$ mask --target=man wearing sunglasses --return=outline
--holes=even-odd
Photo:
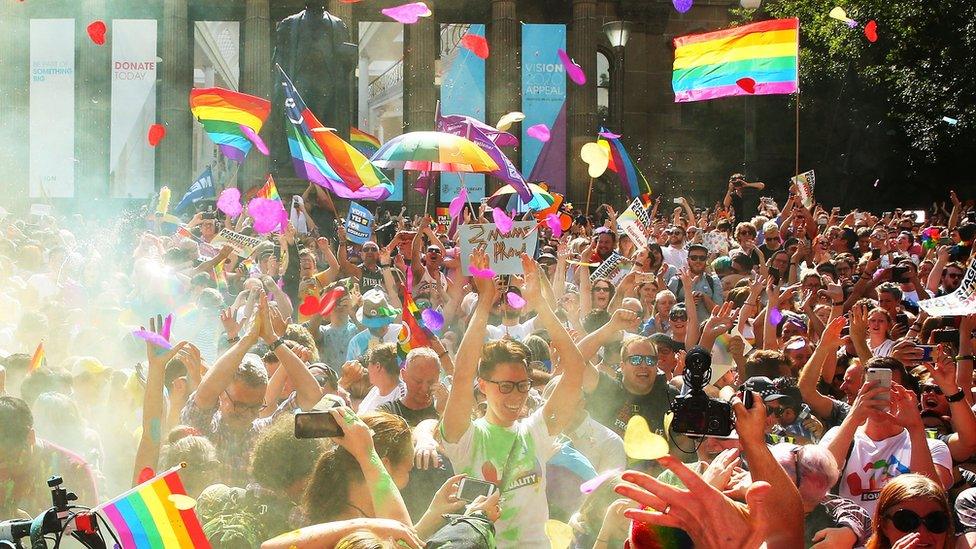
[[[707,248],[700,244],[692,244],[688,249],[687,262],[689,271],[693,280],[692,289],[699,319],[707,319],[715,306],[724,303],[722,283],[715,275],[706,272],[708,253]],[[669,288],[679,299],[684,297],[683,285],[681,277],[676,275],[669,282]]]
[[[444,261],[445,249],[439,238],[432,228],[432,219],[429,215],[424,217],[412,243],[412,259],[410,267],[413,275],[413,295],[415,299],[423,297],[428,299],[432,296],[447,289],[447,279],[442,270]],[[424,247],[425,236],[428,241],[428,245]]]

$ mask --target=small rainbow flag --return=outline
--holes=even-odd
[[[350,127],[350,143],[353,147],[364,155],[369,157],[379,150],[381,144],[378,138],[355,127]]]
[[[630,157],[619,138],[611,138],[601,136],[598,142],[605,142],[609,149],[610,153],[610,161],[607,168],[618,174],[620,178],[620,183],[623,188],[628,194],[630,198],[637,198],[641,193],[638,182],[638,176],[649,193],[651,192],[650,186],[644,176],[632,161]],[[609,134],[605,128],[601,128],[600,133]]]
[[[178,473],[187,464],[183,463],[142,483],[109,502],[95,507],[94,511],[101,512],[119,536],[123,549],[211,548],[210,544],[204,533],[192,505],[196,503],[187,495]]]
[[[271,111],[271,102],[262,98],[221,88],[192,88],[189,102],[193,116],[203,125],[204,130],[225,156],[235,162],[242,163],[253,145],[252,139],[261,139],[257,136]]]
[[[36,371],[46,360],[46,356],[43,345],[43,342],[40,342],[36,348],[29,365],[27,371],[29,373]]]
[[[274,180],[271,174],[268,174],[266,182],[256,193],[255,197],[281,201],[281,198],[279,194]]]
[[[220,261],[214,265],[214,279],[218,290],[223,294],[229,293],[224,265],[224,261]]]
[[[334,130],[325,128],[306,105],[291,81],[279,65],[280,81],[286,99],[284,103],[287,122],[288,143],[294,166],[297,175],[331,191],[341,198],[360,200],[382,201],[389,197],[393,190],[393,183],[368,158],[336,134]]]
[[[430,340],[427,331],[420,324],[421,314],[419,309],[415,303],[409,290],[405,286],[404,290],[401,329],[398,335],[398,356],[401,360],[404,359],[410,350],[421,347],[426,347],[430,345]]]
[[[738,95],[792,94],[798,91],[799,19],[769,20],[729,29],[700,34],[682,36],[674,39],[675,53],[672,82],[676,102],[698,101]],[[737,82],[746,78],[754,81],[754,91],[748,91]]]

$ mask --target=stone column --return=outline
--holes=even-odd
[[[433,130],[437,95],[434,84],[435,62],[437,55],[437,45],[439,30],[439,23],[434,17],[420,18],[418,23],[405,26],[403,94],[404,110],[404,132]],[[410,213],[418,213],[424,208],[425,195],[412,191],[413,185],[416,180],[417,172],[406,171],[404,179],[404,203]],[[435,185],[429,190],[435,202],[438,190]]]
[[[174,197],[181,197],[190,183],[192,128],[192,118],[188,104],[189,92],[192,86],[192,37],[188,15],[188,0],[163,0],[163,17],[160,31],[161,83],[160,111],[157,120],[166,127],[166,137],[157,147],[158,174],[157,187],[169,186]]]
[[[589,181],[587,167],[579,157],[579,151],[586,142],[594,141],[597,129],[596,74],[596,52],[600,29],[596,13],[596,0],[572,0],[572,19],[568,37],[568,53],[588,77],[585,85],[579,86],[568,80],[568,164],[567,200],[579,207],[585,209]],[[595,211],[595,207],[602,199],[602,185],[594,185],[591,211]]]
[[[76,197],[100,198],[106,196],[108,191],[109,162],[111,135],[111,65],[112,31],[107,33],[105,45],[96,46],[90,42],[85,28],[90,21],[102,20],[111,25],[106,0],[84,0],[81,5],[81,17],[77,22],[75,39],[79,61],[76,73],[76,113],[75,150],[79,162],[76,166]]]
[[[29,90],[30,78],[29,55],[29,5],[17,2],[1,2],[0,7],[0,32],[4,39],[0,41],[0,112],[4,112],[4,120],[0,127],[0,169],[5,174],[0,179],[0,191],[4,208],[11,210],[15,207],[23,207],[28,203],[29,153],[28,142],[29,120]]]
[[[240,89],[243,92],[272,100],[272,51],[270,9],[269,0],[246,0],[243,27],[243,60]],[[245,189],[262,184],[270,168],[270,160],[254,148],[248,156],[237,177],[237,188]],[[278,132],[281,125],[281,113],[273,109],[265,123]],[[262,131],[262,135],[268,135],[268,131]]]
[[[487,112],[486,123],[493,125],[500,117],[509,112],[521,110],[521,29],[515,0],[491,0],[491,19],[486,29],[487,39],[491,49],[487,62],[486,75]],[[503,148],[516,167],[520,166],[520,147]],[[489,196],[503,184],[498,179],[486,177],[486,192]]]

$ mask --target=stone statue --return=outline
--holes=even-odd
[[[303,11],[288,17],[277,24],[275,34],[274,62],[282,67],[294,84],[306,104],[324,126],[334,128],[343,138],[348,139],[349,128],[353,119],[351,98],[353,71],[356,65],[358,46],[349,42],[349,30],[343,21],[325,11],[326,0],[307,0]],[[278,84],[280,80],[278,70],[272,66],[276,90],[275,97],[277,106],[283,99],[283,94]]]

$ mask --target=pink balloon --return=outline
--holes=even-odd
[[[615,468],[600,474],[596,477],[585,482],[580,485],[580,491],[584,494],[588,494],[594,491],[607,480],[620,472],[621,468]]]
[[[431,308],[427,308],[422,311],[421,316],[426,328],[432,331],[438,331],[444,326],[444,318],[442,314]]]
[[[467,193],[466,188],[462,187],[461,188],[458,196],[452,199],[449,205],[449,213],[452,218],[458,218],[460,215],[467,200]]]
[[[247,210],[249,215],[254,219],[254,230],[259,234],[267,234],[279,228],[283,220],[287,223],[288,215],[280,201],[257,197],[251,200],[248,204]]]
[[[562,233],[562,225],[558,215],[551,213],[546,216],[546,223],[553,233],[553,237],[557,238],[561,237]]]
[[[691,8],[693,4],[693,0],[673,0],[673,4],[677,12],[682,14],[688,12]]]
[[[574,83],[581,86],[585,84],[587,80],[584,72],[580,66],[575,63],[563,49],[558,49],[557,54],[565,68],[568,76]]]
[[[240,202],[241,195],[239,189],[230,186],[222,191],[217,201],[217,208],[222,212],[232,218],[234,218],[240,215],[243,208]]]
[[[469,266],[469,272],[473,277],[478,278],[494,278],[495,274],[493,270],[489,268],[485,269],[480,269],[473,266]]]
[[[147,342],[155,346],[168,350],[172,348],[172,345],[162,335],[146,330],[139,329],[132,332],[134,336]]]
[[[526,130],[527,135],[536,139],[542,142],[548,142],[550,139],[550,131],[548,127],[544,124],[537,124],[530,127]]]
[[[495,207],[497,208],[493,208],[493,220],[502,235],[506,235],[513,229],[513,220],[502,209]]]
[[[242,124],[239,126],[241,130],[249,140],[253,142],[253,143],[260,152],[266,156],[269,156],[270,152],[267,146],[258,134],[251,128]]]
[[[431,15],[432,13],[428,6],[423,2],[414,2],[399,6],[382,9],[381,12],[391,18],[403,24],[415,24],[419,19],[419,17],[426,17]]]
[[[513,309],[522,309],[526,304],[526,300],[519,295],[513,292],[507,292],[506,297],[507,302]]]

